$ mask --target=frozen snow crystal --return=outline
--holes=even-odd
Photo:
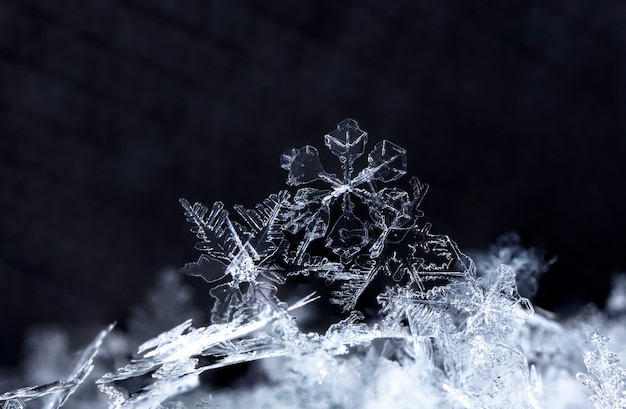
[[[205,371],[236,363],[252,361],[273,356],[282,356],[286,352],[280,342],[267,335],[257,334],[271,324],[284,319],[283,315],[294,309],[302,307],[316,298],[309,296],[292,306],[276,311],[262,309],[238,315],[228,323],[214,324],[207,327],[193,328],[189,320],[170,330],[165,332],[141,345],[138,350],[140,357],[113,373],[105,374],[98,382],[100,389],[111,397],[111,408],[154,408],[167,399],[199,386],[198,376]],[[144,376],[147,384],[136,391],[128,390],[132,382],[123,382]],[[206,365],[199,365],[199,357],[213,357],[214,363]],[[153,381],[149,382],[148,375]]]
[[[62,407],[67,400],[84,381],[94,368],[93,361],[107,335],[110,333],[114,325],[112,324],[106,329],[100,332],[97,336],[83,351],[80,357],[70,372],[65,380],[60,380],[46,384],[28,387],[23,388],[0,395],[0,408],[4,409],[15,408],[24,408],[26,402],[36,399],[42,399],[43,403],[41,407],[44,409],[54,409]]]
[[[584,355],[584,361],[589,373],[577,373],[577,379],[586,386],[591,389],[594,394],[590,398],[597,409],[621,409],[626,408],[626,369],[620,366],[619,360],[617,356],[607,344],[608,339],[604,337],[597,332],[593,332],[590,336],[590,341],[596,351],[586,351]]]
[[[291,360],[290,372],[308,379],[325,379],[326,369],[319,372],[313,368],[335,367],[356,348],[372,349],[372,344],[392,339],[409,356],[422,353],[427,342],[423,337],[438,334],[452,339],[469,330],[458,327],[451,315],[461,310],[469,323],[475,317],[492,317],[496,308],[503,315],[521,302],[507,288],[510,279],[492,291],[507,292],[513,298],[510,303],[499,303],[475,284],[473,263],[448,236],[431,233],[431,224],[416,222],[422,215],[419,206],[429,187],[414,177],[408,181],[409,192],[391,184],[406,174],[406,150],[386,140],[376,143],[367,156],[367,165],[358,168],[358,160],[366,153],[367,135],[354,120],[346,119],[325,136],[325,144],[340,161],[341,176],[324,170],[317,150],[311,146],[291,149],[282,155],[281,166],[288,171],[287,184],[300,187],[292,194],[284,191],[271,195],[251,209],[235,205],[233,216],[220,201],[208,206],[181,199],[186,218],[200,241],[195,247],[202,252],[197,262],[188,263],[180,271],[214,284],[210,292],[214,300],[210,326],[194,328],[189,320],[144,343],[138,350],[138,356],[126,366],[99,379],[100,388],[109,395],[114,408],[153,408],[170,398],[197,386],[199,373],[238,363],[280,357]],[[331,326],[325,334],[303,334],[295,324],[292,311],[320,298],[312,294],[290,306],[279,298],[279,287],[292,277],[314,275],[337,287],[327,302],[341,306],[348,317]],[[359,299],[370,284],[381,276],[389,278],[394,285],[380,295],[382,322],[370,324],[361,323],[365,316],[356,310]],[[470,288],[474,302],[459,300]],[[138,389],[131,380],[136,378],[143,379]],[[459,289],[450,288],[449,295],[444,289],[455,282]],[[319,240],[324,251],[311,244]],[[303,186],[314,182],[327,187]],[[386,184],[379,189],[375,182]],[[490,343],[497,340],[491,333]],[[460,382],[451,378],[450,385]],[[459,348],[455,343],[445,347]]]
[[[365,247],[372,242],[370,238],[370,228],[355,213],[353,200],[357,200],[368,207],[374,225],[382,230],[379,240],[375,242],[371,250],[374,256],[380,253],[383,241],[391,230],[403,228],[412,221],[412,209],[417,206],[427,188],[415,181],[414,185],[415,197],[411,200],[406,192],[396,189],[386,189],[380,193],[375,190],[373,182],[377,180],[387,183],[395,180],[406,174],[406,150],[386,140],[376,144],[368,157],[368,165],[354,176],[354,161],[364,154],[368,134],[360,129],[357,122],[351,119],[346,119],[340,123],[336,129],[325,136],[325,143],[332,153],[339,158],[343,172],[341,176],[326,172],[321,165],[317,149],[308,145],[300,149],[291,149],[282,155],[281,166],[289,172],[287,181],[289,185],[297,186],[319,180],[323,181],[329,185],[329,189],[303,188],[296,193],[291,209],[294,216],[286,228],[293,233],[305,229],[304,239],[296,250],[297,257],[301,257],[314,239],[325,238],[325,245],[345,261],[350,260]],[[341,200],[341,214],[335,221],[329,232],[331,217],[331,207],[337,200]]]
[[[423,215],[419,207],[429,187],[414,177],[409,180],[410,193],[398,187],[377,188],[374,182],[391,183],[406,174],[407,156],[404,149],[386,140],[376,143],[368,156],[368,164],[355,175],[355,162],[365,151],[367,133],[360,129],[357,122],[349,118],[339,123],[336,129],[325,136],[326,145],[340,161],[343,174],[337,175],[325,171],[320,162],[317,149],[309,146],[284,152],[280,165],[289,172],[287,180],[288,185],[298,186],[320,180],[329,185],[326,189],[303,187],[295,193],[288,209],[289,217],[285,229],[293,234],[301,232],[303,238],[296,246],[294,260],[301,260],[312,242],[323,237],[325,246],[339,257],[344,269],[328,269],[320,275],[329,282],[341,281],[341,289],[334,292],[333,302],[342,305],[345,312],[354,309],[361,295],[377,276],[386,275],[399,283],[406,277],[416,290],[423,292],[433,287],[432,283],[467,277],[473,273],[472,263],[447,236],[430,234],[430,223],[419,226],[416,220]],[[341,214],[333,217],[333,206],[338,201]],[[357,204],[361,210],[357,213]]]
[[[114,357],[116,369],[102,375],[96,385],[108,396],[110,409],[219,408],[263,407],[280,408],[525,408],[553,407],[588,408],[591,403],[584,399],[584,385],[594,393],[590,401],[599,409],[624,408],[626,373],[604,338],[596,333],[590,338],[595,350],[582,354],[583,331],[577,321],[592,322],[613,338],[624,338],[624,277],[617,280],[608,307],[609,318],[599,313],[557,324],[554,315],[533,307],[527,298],[537,290],[538,278],[549,264],[539,252],[522,248],[516,235],[505,236],[488,254],[477,254],[478,268],[448,235],[437,233],[419,209],[429,187],[414,177],[406,177],[407,151],[388,140],[377,142],[368,150],[368,135],[353,119],[346,119],[324,137],[325,145],[338,160],[338,167],[322,163],[318,150],[311,145],[288,150],[280,156],[290,189],[271,194],[251,209],[238,205],[230,212],[221,201],[208,206],[180,199],[184,214],[198,240],[199,259],[182,267],[181,272],[201,278],[212,286],[209,292],[213,300],[210,322],[193,326],[188,293],[170,276],[163,276],[161,284],[151,297],[149,310],[134,314],[128,339],[139,333],[152,337],[141,344],[133,356]],[[30,400],[41,397],[45,408],[59,408],[91,370],[93,357],[109,328],[98,336],[67,380],[0,394],[0,409],[23,409]],[[304,332],[297,324],[295,310],[306,313],[314,303],[343,316],[320,332]],[[251,370],[227,388],[207,388],[200,375],[246,362]],[[313,283],[326,283],[330,288],[298,298],[288,292],[290,281],[300,285],[309,280]]]

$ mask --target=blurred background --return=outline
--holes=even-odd
[[[324,163],[335,160],[323,147],[323,136],[347,116],[356,119],[369,134],[370,145],[387,138],[408,150],[408,172],[432,186],[422,206],[436,233],[448,233],[464,250],[485,249],[505,232],[518,231],[524,245],[537,247],[559,259],[542,278],[535,304],[567,315],[589,301],[602,305],[608,291],[610,274],[626,270],[625,234],[626,118],[626,3],[617,1],[568,0],[504,1],[352,1],[98,0],[70,1],[0,0],[0,366],[15,366],[22,358],[22,344],[27,328],[48,323],[64,326],[104,325],[116,320],[123,326],[130,307],[141,301],[163,267],[177,268],[199,257],[177,198],[210,203],[214,201],[251,206],[284,187],[286,173],[279,165],[280,154],[291,147],[318,146]],[[209,287],[198,279],[184,279],[204,298]]]

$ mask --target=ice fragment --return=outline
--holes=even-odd
[[[197,262],[187,264],[180,271],[214,284],[210,292],[215,301],[211,313],[211,325],[194,328],[189,320],[140,345],[137,357],[127,365],[100,378],[99,385],[111,398],[111,408],[158,408],[165,400],[196,387],[200,373],[237,363],[284,358],[285,368],[276,379],[303,392],[300,399],[319,400],[313,391],[323,390],[326,401],[339,406],[364,406],[363,394],[335,395],[327,387],[348,382],[341,372],[361,365],[393,375],[399,364],[409,373],[428,373],[429,383],[424,389],[438,398],[415,400],[430,405],[457,407],[507,407],[534,408],[538,381],[512,337],[532,312],[532,307],[515,289],[515,271],[502,266],[492,275],[476,280],[474,264],[448,236],[434,233],[430,224],[419,222],[423,214],[419,208],[429,186],[412,177],[401,184],[407,165],[406,150],[387,140],[376,143],[365,159],[368,136],[353,119],[346,119],[324,137],[325,144],[341,165],[341,175],[324,170],[317,149],[309,145],[288,150],[281,156],[281,167],[287,171],[287,185],[295,187],[295,191],[273,194],[251,209],[236,205],[231,215],[220,201],[208,206],[180,199],[186,216],[200,242],[196,246],[202,253]],[[347,317],[329,327],[325,333],[304,333],[296,326],[292,311],[314,301],[339,305]],[[316,276],[334,287],[328,300],[312,294],[290,305],[282,301],[281,286],[295,276]],[[358,310],[362,296],[371,288],[381,288],[377,298],[381,311],[364,314]],[[133,379],[142,379],[141,388],[132,390]],[[496,393],[504,388],[512,393]]]
[[[21,408],[25,407],[24,403],[36,399],[43,399],[42,409],[56,409],[62,407],[68,399],[84,381],[94,368],[93,361],[107,335],[110,333],[114,326],[113,323],[104,330],[99,333],[96,337],[82,352],[78,360],[70,372],[65,380],[60,380],[46,384],[28,387],[23,388],[0,395],[0,404],[3,409],[14,408]]]
[[[589,373],[577,373],[577,380],[588,387],[594,394],[589,398],[597,409],[621,409],[626,408],[626,369],[620,366],[620,362],[617,356],[608,345],[608,339],[597,332],[593,332],[590,336],[590,341],[595,350],[586,351],[584,355],[584,361]]]

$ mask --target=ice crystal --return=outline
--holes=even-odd
[[[0,407],[3,409],[22,408],[26,407],[25,402],[41,398],[42,402],[41,409],[54,409],[62,407],[67,400],[83,382],[92,371],[94,367],[93,361],[101,346],[105,338],[113,328],[112,324],[108,328],[100,332],[97,336],[83,351],[80,357],[70,372],[65,380],[60,380],[45,384],[23,388],[9,392],[0,395]]]
[[[195,247],[203,253],[197,262],[188,263],[181,271],[217,285],[209,292],[215,300],[210,326],[193,328],[190,320],[144,343],[138,350],[139,357],[117,371],[106,375],[99,382],[101,389],[112,397],[112,407],[152,408],[171,397],[197,387],[199,373],[224,366],[270,358],[291,359],[290,371],[305,379],[323,380],[358,348],[374,354],[376,343],[392,341],[406,366],[422,355],[433,359],[432,372],[441,378],[440,391],[447,399],[493,406],[526,402],[534,383],[523,355],[509,338],[533,309],[516,291],[514,271],[503,267],[487,280],[475,280],[473,263],[448,236],[431,233],[430,223],[417,223],[422,214],[419,206],[429,187],[413,177],[407,182],[411,192],[390,184],[406,174],[406,150],[386,140],[376,143],[367,157],[367,165],[358,170],[356,161],[366,152],[367,134],[350,118],[324,137],[326,146],[340,160],[342,176],[325,171],[316,148],[309,146],[284,152],[280,164],[288,171],[287,184],[295,187],[321,181],[327,188],[301,187],[292,194],[282,190],[251,209],[235,205],[236,217],[232,217],[220,201],[210,207],[180,199],[186,216],[200,241]],[[280,300],[278,287],[296,275],[321,277],[329,284],[339,283],[327,302],[340,305],[348,317],[329,327],[325,334],[301,333],[290,312],[320,298],[310,295],[291,306]],[[389,277],[391,284],[377,297],[381,308],[378,322],[366,324],[356,306],[368,286],[380,276]],[[526,385],[519,396],[495,399],[491,391],[506,384]],[[129,379],[149,377],[138,390],[131,390]],[[311,251],[317,239],[329,252]],[[329,369],[310,372],[312,361]],[[387,186],[379,189],[375,182],[381,182]]]
[[[586,351],[584,355],[584,361],[589,373],[590,374],[578,373],[577,377],[579,381],[592,390],[594,394],[590,399],[597,409],[621,409],[626,408],[626,369],[622,368],[617,356],[608,345],[608,339],[604,337],[597,332],[593,332],[590,337],[590,342],[597,351]]]
[[[286,243],[283,237],[282,226],[285,222],[282,210],[290,194],[284,191],[278,194],[272,195],[254,209],[246,209],[240,206],[235,207],[244,225],[230,219],[229,214],[221,202],[216,202],[210,210],[204,205],[197,203],[192,206],[185,199],[181,199],[188,221],[194,224],[192,231],[196,233],[200,241],[195,248],[208,253],[202,255],[197,262],[187,264],[182,271],[190,275],[203,277],[208,283],[217,282],[230,275],[229,281],[218,285],[211,290],[211,294],[216,300],[212,313],[212,322],[229,322],[242,304],[250,305],[259,302],[264,303],[269,307],[281,304],[275,296],[276,288],[274,284],[282,284],[286,281],[285,271],[277,264],[276,255],[280,254]],[[241,284],[249,285],[247,291],[242,294]],[[263,277],[266,281],[258,280],[259,276]]]
[[[535,293],[539,276],[549,264],[538,251],[522,248],[516,235],[505,235],[489,253],[475,255],[477,266],[447,235],[436,233],[430,223],[423,222],[420,207],[429,187],[414,177],[406,178],[407,152],[387,139],[367,149],[368,136],[354,120],[346,119],[324,137],[325,145],[338,160],[341,171],[333,174],[322,162],[318,150],[310,145],[288,150],[280,157],[290,188],[270,195],[251,209],[238,205],[230,212],[221,201],[208,206],[180,199],[184,214],[198,240],[199,259],[182,267],[183,274],[202,278],[213,287],[209,292],[214,301],[209,324],[193,326],[189,294],[170,273],[163,275],[146,308],[135,310],[126,338],[148,337],[129,361],[126,354],[133,341],[125,341],[115,357],[116,369],[102,375],[96,384],[109,399],[109,409],[216,408],[264,407],[279,408],[529,408],[550,407],[586,408],[583,383],[593,391],[592,403],[602,409],[624,407],[625,372],[603,338],[595,333],[590,339],[598,352],[580,353],[586,329],[576,321],[591,322],[624,340],[626,280],[618,278],[607,308],[614,321],[599,313],[559,323],[551,313],[534,309],[526,297]],[[42,397],[46,408],[59,408],[92,368],[92,360],[109,328],[98,336],[67,380],[0,394],[0,409],[23,409],[29,400]],[[304,332],[297,324],[295,310],[306,311],[313,302],[341,311],[342,317],[320,332]],[[226,389],[206,390],[201,374],[246,362],[252,368],[242,381]],[[297,299],[288,290],[290,281],[302,281],[323,282],[332,289]],[[376,311],[364,299],[369,297],[378,304]]]
[[[199,203],[192,204],[181,198],[188,221],[194,224],[193,231],[201,241],[195,246],[204,253],[197,262],[187,264],[183,269],[186,274],[203,277],[207,282],[218,282],[229,276],[228,282],[220,284],[210,291],[216,300],[212,316],[213,323],[228,322],[238,307],[256,299],[271,305],[280,304],[275,296],[277,284],[283,284],[289,276],[314,273],[329,282],[341,282],[340,290],[334,292],[331,302],[342,305],[345,312],[354,309],[361,294],[378,275],[385,274],[400,282],[406,275],[417,290],[424,292],[431,286],[427,283],[467,276],[472,273],[471,262],[447,236],[430,234],[430,224],[419,225],[415,222],[422,215],[419,206],[429,187],[414,177],[409,180],[412,194],[397,187],[376,188],[374,181],[387,183],[397,180],[406,173],[406,150],[386,140],[377,143],[368,156],[368,164],[355,175],[355,162],[365,151],[367,135],[354,120],[346,119],[325,137],[326,145],[342,164],[343,175],[339,176],[325,171],[320,162],[318,151],[312,146],[289,150],[282,155],[281,166],[288,171],[287,184],[297,186],[321,180],[330,186],[326,189],[304,187],[297,190],[293,196],[284,191],[271,195],[253,209],[235,206],[239,219],[234,221],[221,202],[217,202],[210,208]],[[325,246],[339,258],[332,260],[325,256],[312,255],[307,252],[312,242],[322,238]],[[355,200],[365,209],[367,220],[363,220],[355,212]],[[340,214],[336,216],[331,212],[336,202],[340,202]],[[244,295],[241,290],[242,282],[249,285]],[[286,234],[301,240],[287,240]]]
[[[368,226],[354,214],[353,196],[368,207],[374,224],[383,231],[370,250],[373,256],[378,256],[386,238],[392,230],[400,228],[411,221],[411,209],[421,197],[421,186],[417,182],[415,200],[410,202],[406,192],[396,189],[386,189],[377,193],[373,187],[373,182],[377,180],[387,183],[395,180],[406,174],[406,150],[386,140],[376,144],[368,157],[368,165],[354,177],[354,162],[364,153],[368,134],[359,128],[357,122],[351,119],[346,119],[339,124],[337,129],[325,136],[325,144],[341,162],[343,173],[342,177],[325,171],[320,162],[317,149],[309,145],[299,149],[293,148],[282,155],[281,166],[289,172],[287,184],[297,186],[320,180],[330,185],[328,189],[302,188],[296,194],[293,209],[296,215],[287,228],[293,233],[305,228],[305,238],[298,246],[296,254],[299,259],[314,239],[325,238],[325,245],[341,257],[343,261],[349,260],[370,243]],[[330,207],[337,199],[341,199],[341,214],[329,232],[330,214]]]
[[[360,296],[377,275],[385,274],[398,283],[407,276],[415,289],[424,293],[431,286],[427,283],[472,275],[472,263],[447,236],[430,234],[430,223],[419,226],[416,220],[423,215],[419,207],[429,187],[414,177],[409,180],[411,193],[396,187],[377,189],[375,182],[391,183],[406,174],[407,156],[404,149],[386,140],[376,143],[368,156],[368,165],[355,175],[355,162],[365,151],[368,136],[353,119],[347,119],[338,124],[337,129],[324,136],[326,145],[341,163],[343,175],[339,176],[325,171],[320,163],[318,151],[312,146],[289,150],[282,155],[281,166],[289,172],[287,181],[289,185],[297,186],[321,180],[330,186],[326,189],[307,187],[298,189],[289,208],[289,221],[285,228],[292,234],[304,231],[303,239],[296,245],[294,260],[301,260],[314,240],[323,238],[325,246],[340,257],[343,268],[326,270],[322,276],[329,282],[342,281],[341,289],[333,294],[332,302],[342,305],[345,312],[354,309]],[[340,213],[331,228],[333,203],[340,201]],[[355,211],[355,200],[363,209],[364,217],[360,218]]]
[[[503,235],[498,238],[495,245],[491,247],[489,252],[473,255],[477,269],[477,274],[479,277],[491,275],[501,264],[507,265],[515,271],[516,283],[519,292],[525,297],[531,297],[536,294],[539,284],[539,279],[543,273],[547,271],[549,266],[556,261],[556,257],[546,259],[545,254],[537,248],[524,248],[521,244],[521,239],[517,233],[511,232]]]

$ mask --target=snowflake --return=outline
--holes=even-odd
[[[417,220],[424,214],[418,209],[429,187],[414,177],[409,180],[412,194],[397,187],[376,188],[375,182],[391,183],[406,175],[407,159],[406,150],[387,140],[376,143],[368,156],[368,164],[355,175],[355,161],[364,154],[368,134],[360,129],[357,122],[348,118],[338,124],[336,129],[325,136],[325,143],[333,155],[338,156],[343,172],[342,177],[323,170],[317,149],[311,146],[289,150],[282,155],[281,166],[288,171],[287,184],[295,186],[321,181],[329,185],[325,190],[309,187],[300,188],[294,195],[286,230],[293,234],[303,231],[303,236],[291,258],[296,261],[304,257],[309,246],[314,240],[323,239],[326,247],[338,256],[345,268],[341,270],[326,270],[322,275],[328,282],[341,281],[340,289],[334,292],[331,302],[342,305],[345,312],[354,309],[359,298],[374,279],[381,273],[391,277],[394,282],[400,282],[407,274],[418,291],[424,292],[431,287],[424,282],[443,282],[472,274],[472,263],[447,236],[430,234],[430,223],[418,227]],[[331,227],[332,206],[341,199],[341,213]],[[363,208],[364,218],[356,216],[354,200]]]

